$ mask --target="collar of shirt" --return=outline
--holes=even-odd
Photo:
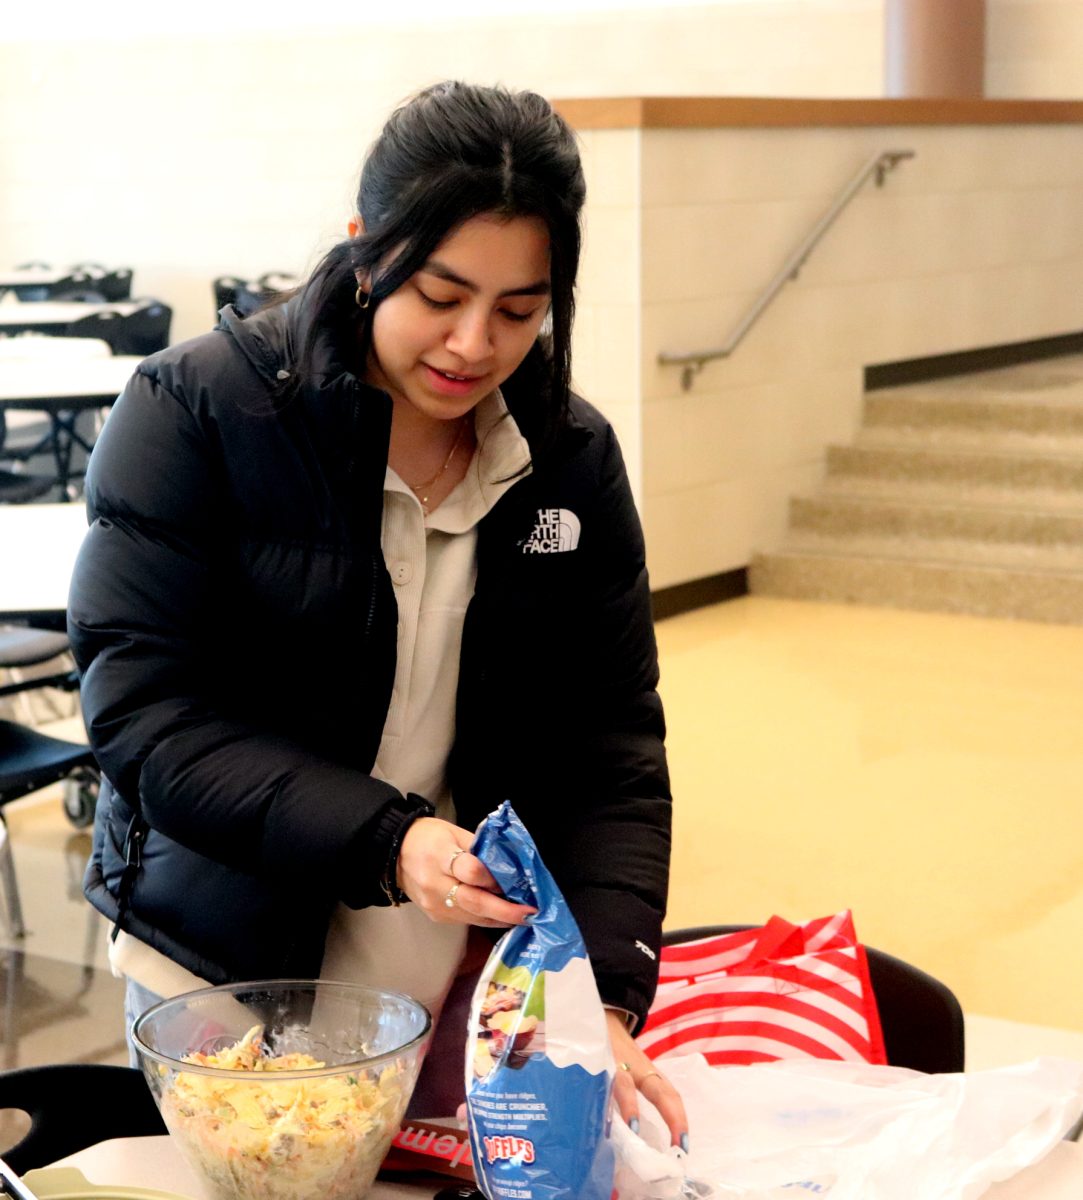
[[[464,477],[441,504],[425,518],[426,531],[436,530],[451,534],[466,532],[477,524],[511,486],[531,470],[529,446],[510,413],[499,389],[495,390],[478,403],[475,412],[475,428],[477,448]],[[385,475],[384,491],[405,494],[420,508],[417,496],[389,465]]]

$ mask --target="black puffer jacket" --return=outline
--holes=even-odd
[[[122,919],[125,929],[209,981],[318,974],[329,913],[337,900],[354,907],[387,903],[378,883],[396,830],[420,802],[371,777],[394,676],[396,605],[379,546],[391,406],[388,397],[359,383],[324,343],[315,375],[284,405],[275,402],[301,336],[302,302],[296,300],[243,321],[230,312],[216,331],[146,359],[122,394],[96,446],[86,479],[90,529],[72,580],[68,629],[82,676],[82,703],[91,741],[107,780],[99,805],[86,893],[97,908],[115,919],[124,875],[126,835],[137,813],[149,828]],[[461,825],[470,828],[507,798],[531,831],[581,927],[605,1001],[643,1015],[653,993],[668,874],[670,807],[654,641],[640,529],[614,433],[596,411],[578,399],[555,447],[505,494],[479,526],[477,585],[465,621],[450,781]]]

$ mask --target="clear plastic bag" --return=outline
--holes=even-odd
[[[684,1158],[664,1149],[670,1139],[660,1118],[645,1102],[641,1105],[642,1137],[637,1139],[617,1119],[613,1138],[618,1160],[616,1184],[620,1200],[783,1200],[802,1195],[830,1196],[831,1200],[975,1200],[994,1182],[1007,1179],[1044,1156],[1069,1130],[1083,1109],[1083,1063],[1049,1057],[1010,1067],[970,1073],[932,1075],[873,1064],[791,1060],[751,1066],[712,1068],[698,1054],[662,1060],[661,1066],[684,1100],[689,1118],[692,1152]]]

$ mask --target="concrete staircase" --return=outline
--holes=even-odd
[[[872,391],[866,397],[862,427],[853,445],[829,447],[825,482],[817,494],[792,499],[788,540],[777,553],[757,555],[749,567],[749,589],[756,594],[1076,624],[1083,624],[1083,356],[1074,355],[951,379]]]

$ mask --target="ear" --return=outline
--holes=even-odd
[[[348,234],[351,239],[356,237],[362,232],[364,227],[361,218],[358,216],[349,221],[347,225]]]

